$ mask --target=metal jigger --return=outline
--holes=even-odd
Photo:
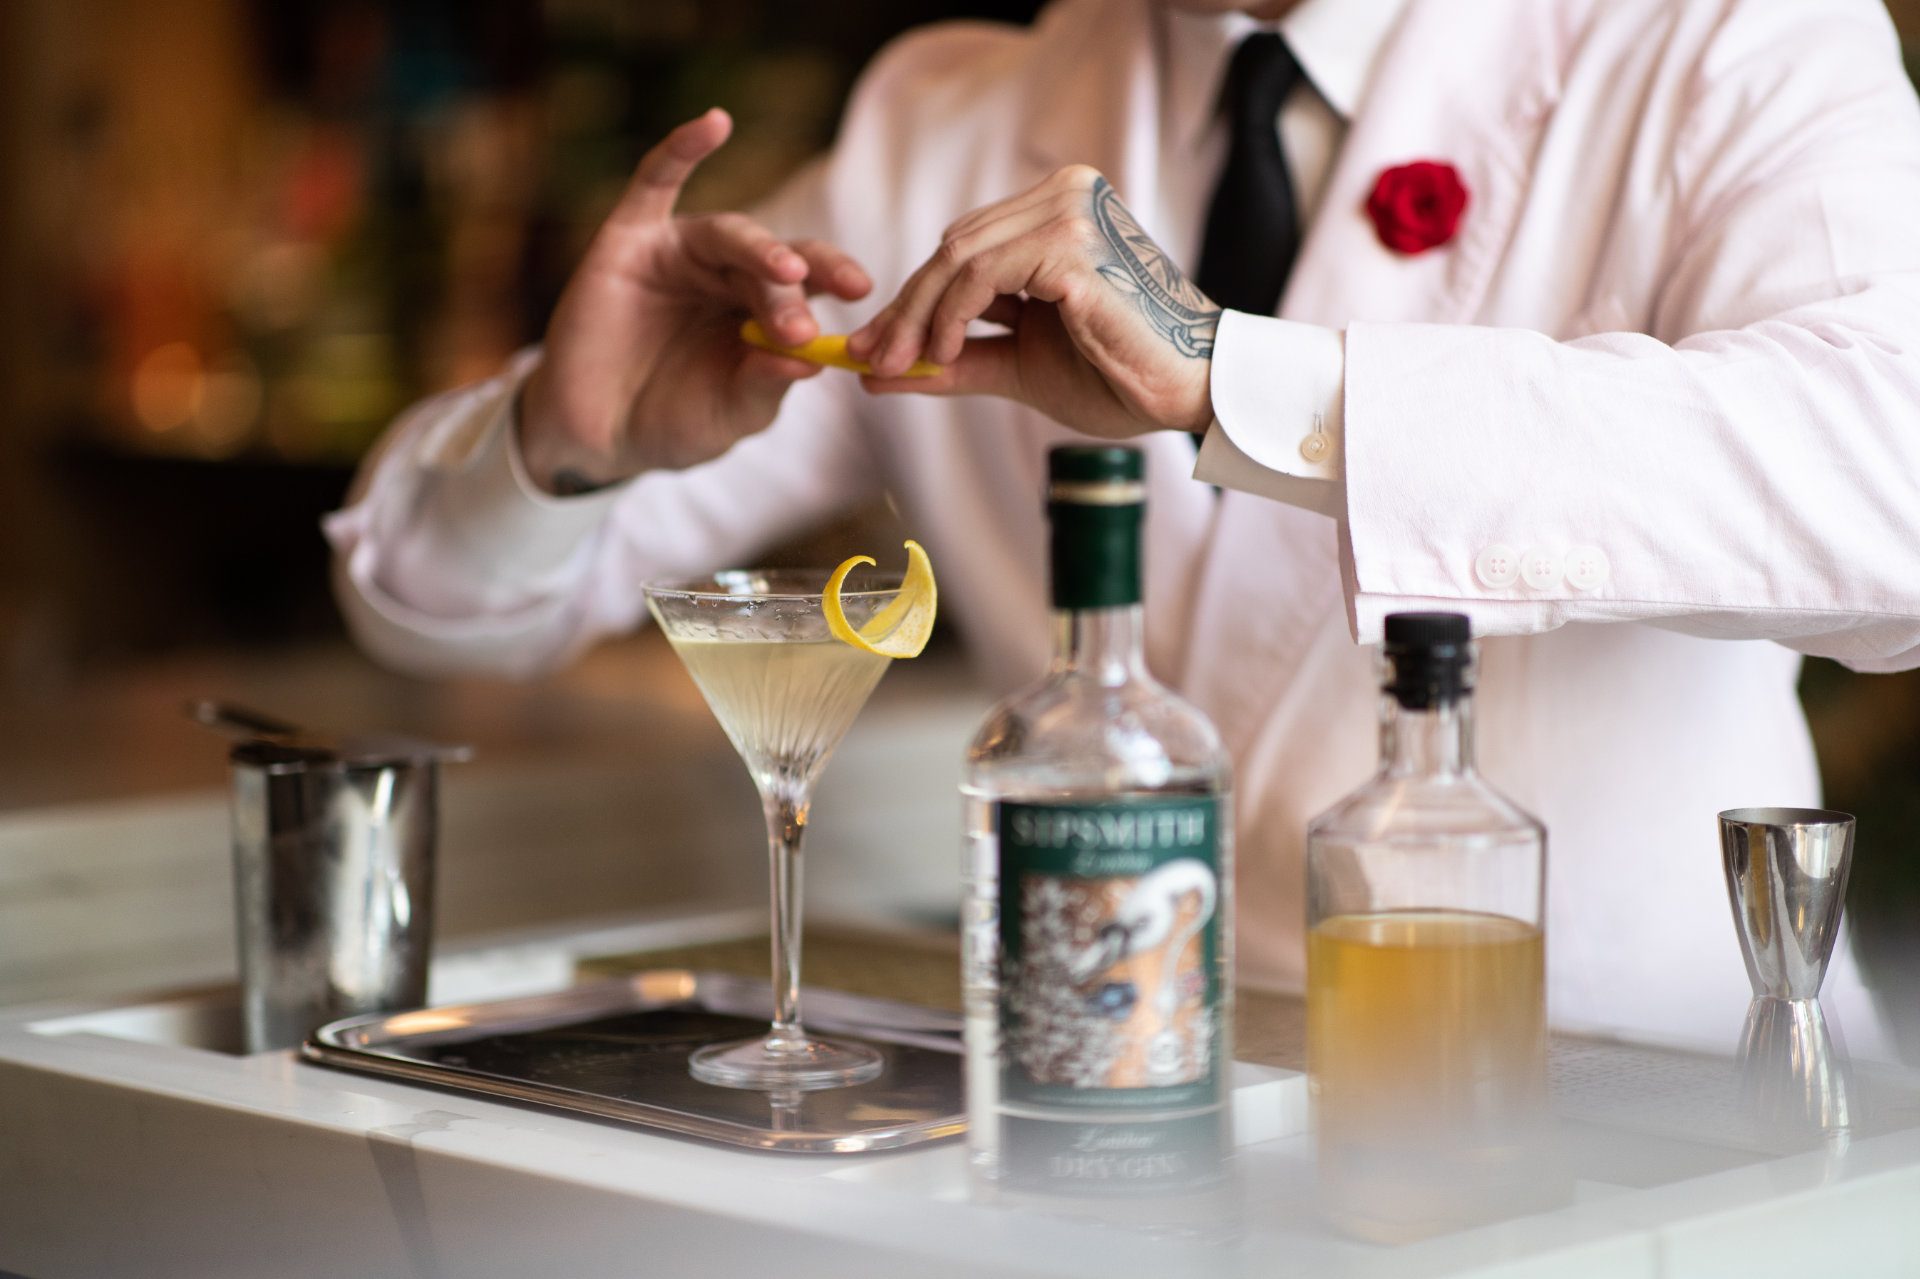
[[[1795,1145],[1811,1139],[1844,1144],[1852,1119],[1844,1056],[1835,1050],[1818,996],[1836,940],[1844,904],[1855,826],[1853,816],[1828,809],[1750,808],[1719,813],[1721,844],[1735,922],[1754,995],[1745,1023],[1740,1052],[1743,1096],[1771,1138]]]

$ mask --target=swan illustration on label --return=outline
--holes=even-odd
[[[1178,1015],[1183,1007],[1198,1004],[1204,995],[1204,974],[1200,972],[1198,948],[1190,945],[1213,916],[1218,894],[1214,872],[1199,860],[1182,859],[1164,864],[1134,882],[1111,919],[1100,926],[1095,941],[1071,961],[1068,972],[1080,987],[1139,956],[1157,956],[1157,984],[1150,1008],[1157,1026],[1147,1044],[1145,1067],[1148,1085],[1189,1083],[1200,1076],[1192,1070],[1195,1044],[1191,1026],[1181,1026]],[[1132,982],[1109,982],[1102,990],[1133,989]]]
[[[1026,806],[1002,814],[1002,1040],[1009,1092],[1063,1104],[1096,1104],[1089,1091],[1132,1090],[1141,1104],[1174,1102],[1163,1091],[1189,1089],[1210,1080],[1218,1064],[1218,923],[1221,905],[1210,796],[1095,806]]]

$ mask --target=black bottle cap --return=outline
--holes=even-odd
[[[1468,691],[1467,673],[1472,661],[1470,624],[1466,615],[1447,613],[1399,613],[1386,617],[1384,650],[1389,670],[1384,688],[1404,709],[1425,710],[1454,703]]]

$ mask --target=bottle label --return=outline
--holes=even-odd
[[[1211,795],[1145,795],[1076,803],[1000,803],[997,814],[1001,939],[1000,1021],[1003,1101],[1049,1107],[1118,1110],[1202,1107],[1216,1103],[1222,1034],[1218,964],[1220,955],[1219,800]]]

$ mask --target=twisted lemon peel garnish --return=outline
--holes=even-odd
[[[937,609],[937,589],[929,558],[919,543],[910,539],[904,544],[908,554],[908,567],[897,595],[863,626],[855,630],[846,617],[841,598],[843,583],[854,568],[877,563],[872,557],[861,555],[850,557],[835,569],[823,594],[823,610],[834,638],[867,652],[891,658],[906,659],[918,656],[924,649],[930,637]]]
[[[854,359],[847,354],[847,336],[837,334],[820,336],[796,346],[778,344],[756,320],[748,320],[740,327],[740,337],[749,345],[816,364],[871,375],[871,366],[865,361]],[[932,377],[944,372],[944,366],[918,359],[900,376],[910,378]]]

